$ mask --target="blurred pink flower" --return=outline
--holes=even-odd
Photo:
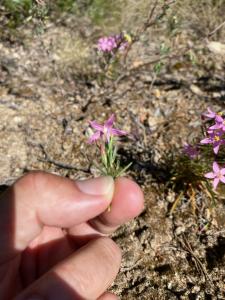
[[[105,137],[108,143],[110,141],[110,137],[114,136],[118,136],[127,135],[127,132],[117,129],[112,127],[115,120],[115,117],[113,113],[108,120],[104,122],[103,126],[95,121],[91,121],[89,122],[91,127],[97,131],[89,138],[89,143],[95,142],[97,140],[103,138],[101,137]]]
[[[207,118],[210,119],[215,119],[215,121],[219,119],[217,118],[221,118],[221,114],[219,113],[217,113],[211,110],[211,108],[207,108],[207,112],[203,113],[202,115]]]
[[[220,129],[223,131],[225,131],[225,121],[223,117],[221,116],[217,116],[217,118],[215,120],[216,123],[212,126],[208,128],[211,130],[215,130]]]
[[[197,157],[199,153],[199,152],[196,146],[193,146],[187,143],[185,143],[183,147],[183,152],[191,159],[193,159]]]
[[[99,51],[106,52],[110,52],[114,49],[117,48],[118,45],[116,37],[112,36],[108,36],[110,37],[103,37],[98,40],[98,47]]]
[[[212,144],[213,146],[213,150],[215,154],[217,154],[219,150],[220,146],[225,144],[225,140],[222,137],[224,133],[221,129],[217,130],[208,130],[209,137],[206,138],[200,141],[201,144]]]
[[[129,44],[128,39],[127,39],[125,34],[121,33],[121,34],[109,36],[107,37],[103,37],[98,40],[98,50],[102,52],[111,52],[115,49],[117,49],[121,51],[123,51],[127,48]]]
[[[217,162],[213,162],[213,172],[210,172],[204,175],[205,177],[209,179],[213,179],[213,186],[214,190],[216,189],[218,184],[219,184],[219,182],[225,183],[225,168],[220,168]]]

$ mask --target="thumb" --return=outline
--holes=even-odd
[[[42,230],[43,226],[53,226],[57,227],[68,228],[86,221],[102,213],[109,205],[112,199],[114,191],[114,180],[110,177],[103,177],[81,181],[75,181],[58,176],[42,172],[32,172],[17,181],[9,190],[4,193],[0,202],[0,243],[1,247],[0,256],[0,262],[10,259],[19,252],[24,250],[34,238],[38,236]]]

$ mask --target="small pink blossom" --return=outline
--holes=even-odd
[[[197,157],[199,153],[199,152],[196,146],[193,146],[187,143],[185,143],[183,147],[183,152],[191,159],[193,159]]]
[[[129,44],[127,40],[125,38],[123,34],[118,34],[120,35],[116,35],[115,37],[117,44],[117,46],[120,51],[124,51],[128,46]]]
[[[127,36],[122,33],[121,34],[109,36],[107,37],[103,37],[98,40],[98,50],[105,53],[112,53],[113,51],[114,50],[119,49],[117,50],[123,51],[128,47],[129,43],[126,37]]]
[[[207,112],[203,113],[203,116],[209,119],[215,119],[215,121],[219,119],[218,118],[222,117],[221,116],[221,114],[219,113],[217,113],[211,110],[211,108],[207,108]]]
[[[213,162],[213,172],[210,172],[204,175],[205,177],[209,179],[213,179],[213,186],[214,190],[216,189],[218,184],[219,184],[219,182],[225,183],[225,168],[220,168],[217,162]]]
[[[111,52],[116,48],[117,48],[118,45],[116,37],[112,36],[108,36],[110,37],[103,37],[98,40],[98,47],[99,51],[106,52]]]
[[[212,126],[208,128],[211,130],[216,130],[220,129],[225,132],[225,121],[223,117],[221,116],[217,116],[217,118],[215,120],[216,123]]]
[[[128,48],[129,43],[127,42],[122,42],[119,47],[119,50],[122,51],[126,50],[127,46]]]
[[[115,120],[115,117],[113,113],[108,120],[104,122],[103,126],[95,121],[90,121],[89,123],[92,128],[96,130],[96,131],[89,139],[89,143],[95,142],[103,137],[105,137],[107,141],[108,142],[109,142],[111,137],[114,136],[120,136],[127,135],[127,132],[114,128],[113,129],[113,124]]]
[[[220,146],[225,144],[225,140],[222,137],[224,133],[221,129],[217,130],[208,130],[208,135],[210,136],[200,141],[201,144],[212,144],[213,146],[213,150],[215,154],[219,154],[218,153]]]

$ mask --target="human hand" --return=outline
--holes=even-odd
[[[114,181],[111,177],[103,177],[81,181],[75,181],[43,172],[32,172],[20,179],[1,196],[0,205],[0,300],[14,299],[18,300],[33,299],[52,300],[89,299],[114,300],[118,299],[115,295],[105,292],[115,278],[118,272],[121,258],[120,249],[111,239],[103,236],[111,233],[120,225],[138,215],[143,210],[143,195],[137,184],[125,178],[119,178]],[[110,204],[111,210],[107,210]]]

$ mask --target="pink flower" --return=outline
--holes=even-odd
[[[98,50],[102,52],[108,53],[113,51],[115,49],[119,49],[117,50],[123,51],[128,47],[129,43],[128,39],[128,35],[126,34],[121,33],[121,34],[105,37],[100,38],[98,41]]]
[[[119,47],[119,50],[122,51],[126,50],[127,46],[128,48],[129,43],[127,42],[122,42]]]
[[[116,37],[112,36],[108,36],[110,37],[103,37],[98,40],[98,47],[99,51],[106,52],[110,52],[118,46]]]
[[[125,38],[124,34],[122,33],[123,34],[115,35],[115,39],[117,43],[117,46],[120,51],[124,51],[128,46],[129,43],[128,42]]]
[[[202,144],[212,144],[213,146],[213,150],[215,154],[217,154],[219,150],[220,146],[225,144],[225,142],[222,138],[222,137],[224,133],[221,129],[217,130],[208,130],[209,137],[204,139],[199,142]]]
[[[108,142],[109,142],[111,137],[114,136],[118,136],[127,135],[127,132],[117,129],[112,127],[115,120],[115,117],[113,113],[108,120],[104,122],[103,126],[95,121],[91,121],[89,122],[91,127],[97,131],[89,138],[89,143],[90,143],[94,142],[103,137],[105,137],[107,141]]]
[[[209,179],[213,179],[213,186],[214,190],[216,189],[219,182],[221,182],[225,183],[225,168],[220,168],[218,164],[216,163],[218,162],[213,162],[213,172],[210,172],[204,175],[205,177]]]
[[[215,119],[215,122],[218,118],[218,117],[220,118],[221,117],[221,113],[217,113],[213,111],[209,108],[207,108],[207,111],[209,112],[203,113],[203,116],[209,119]]]
[[[211,130],[220,129],[223,131],[225,131],[225,121],[222,116],[217,116],[217,118],[215,119],[216,123],[212,126],[208,128]]]
[[[185,145],[183,147],[183,152],[191,159],[193,159],[197,157],[199,153],[198,149],[196,149],[198,148],[187,143],[185,143]]]

